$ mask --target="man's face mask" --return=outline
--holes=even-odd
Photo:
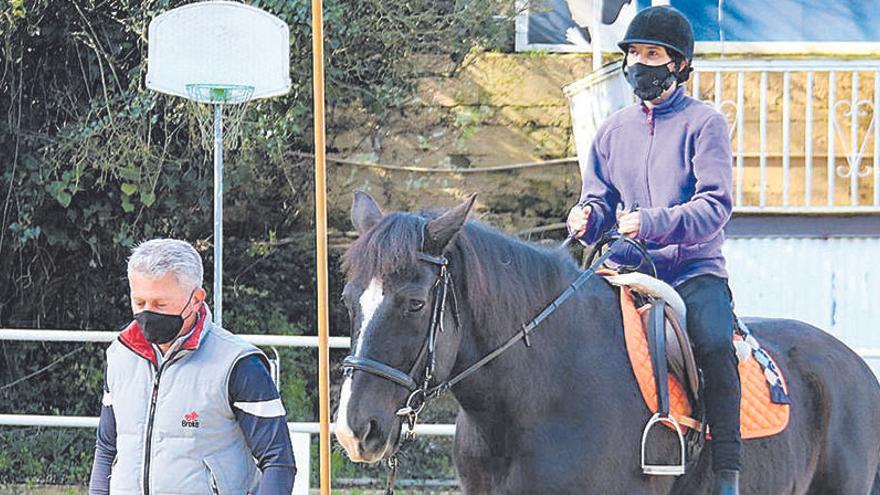
[[[167,314],[150,311],[143,311],[134,315],[134,318],[137,322],[141,331],[146,339],[150,342],[156,344],[166,344],[172,341],[180,332],[186,318],[182,316],[184,311],[189,307],[195,290],[193,290],[186,305],[179,314]]]
[[[644,101],[651,101],[659,98],[664,91],[670,88],[676,80],[676,76],[668,67],[668,63],[656,66],[652,66],[639,63],[624,67],[626,79],[633,88],[635,95]]]

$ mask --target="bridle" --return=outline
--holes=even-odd
[[[356,369],[390,381],[407,389],[410,393],[404,406],[395,411],[397,415],[407,422],[408,430],[404,437],[404,443],[412,439],[418,419],[426,404],[498,357],[522,339],[527,347],[531,347],[529,334],[557,309],[594,275],[596,271],[613,253],[618,244],[629,244],[635,247],[642,256],[649,261],[650,267],[656,271],[643,245],[613,230],[605,234],[593,248],[587,260],[592,262],[588,270],[584,271],[552,302],[530,321],[526,323],[504,343],[467,368],[452,377],[432,385],[436,369],[436,344],[439,334],[444,331],[444,318],[450,293],[456,330],[460,327],[460,317],[453,283],[448,268],[448,259],[442,256],[435,256],[422,252],[417,253],[418,259],[439,267],[437,277],[434,283],[431,319],[428,333],[419,353],[409,371],[405,372],[379,361],[362,356],[350,355],[345,358],[342,365],[345,376],[350,377]],[[398,449],[387,461],[390,472],[385,494],[392,495],[398,461],[397,456]],[[419,381],[414,376],[423,359],[427,361]],[[566,245],[573,238],[571,235],[562,246]],[[610,247],[600,255],[601,249],[606,246]]]
[[[408,373],[376,360],[361,356],[349,355],[343,361],[344,374],[350,377],[356,369],[393,382],[411,391],[404,406],[395,413],[406,420],[409,427],[409,434],[413,431],[418,418],[428,399],[438,396],[449,387],[431,386],[436,370],[436,349],[437,337],[446,330],[444,324],[450,293],[453,318],[457,329],[460,325],[460,319],[457,300],[451,276],[448,270],[448,259],[442,256],[435,256],[419,251],[417,259],[438,266],[438,273],[432,289],[433,293],[429,331],[413,364]],[[425,365],[421,378],[417,381],[415,374],[423,360]]]

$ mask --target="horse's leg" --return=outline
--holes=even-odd
[[[830,399],[832,405],[826,422],[828,427],[816,475],[808,493],[812,494],[833,495],[867,494],[880,492],[880,488],[875,487],[880,461],[880,436],[878,432],[876,416],[878,404],[875,394],[854,393],[839,385],[833,389],[823,388],[823,398]],[[842,369],[845,375],[848,370]]]
[[[811,495],[840,495],[863,494],[880,494],[880,487],[876,483],[878,478],[877,471],[878,467],[876,445],[873,450],[873,455],[863,455],[871,450],[859,439],[854,435],[849,438],[842,438],[829,447],[826,451],[827,458],[823,460],[821,468],[807,493]]]
[[[620,429],[617,425],[591,421],[587,418],[579,424],[573,419],[562,417],[542,417],[540,422],[524,435],[522,449],[525,455],[517,469],[522,472],[520,478],[523,488],[519,493],[527,494],[550,493],[561,495],[669,495],[676,478],[659,476],[646,476],[641,473],[639,458],[639,449],[641,432],[640,428]],[[654,450],[663,458],[671,458],[678,455],[673,442],[659,438]]]
[[[641,474],[638,462],[639,430],[630,432],[605,428],[593,431],[583,425],[577,430],[572,430],[573,421],[547,416],[528,424],[536,425],[529,428],[514,428],[516,438],[486,438],[486,434],[469,421],[464,413],[459,413],[455,443],[455,459],[463,494],[526,495],[549,493],[557,495],[668,495],[675,479],[667,477],[646,477]],[[621,457],[620,445],[630,445],[633,449],[624,451],[625,456]],[[668,457],[672,452],[661,452]]]
[[[466,413],[460,410],[456,422],[456,434],[454,440],[454,458],[463,495],[480,495],[498,493],[497,488],[498,483],[502,481],[510,467],[510,459],[499,458],[492,455],[492,450],[481,432],[472,422],[468,421]]]
[[[863,495],[871,492],[880,462],[880,420],[877,415],[880,405],[880,391],[875,376],[862,360],[840,342],[805,325],[788,321],[770,321],[756,325],[760,341],[765,331],[769,341],[774,341],[774,349],[784,370],[788,370],[790,389],[793,393],[792,420],[785,433],[768,441],[768,459],[777,459],[778,469],[789,473],[789,478],[794,484],[793,494]],[[752,455],[752,461],[760,461]]]

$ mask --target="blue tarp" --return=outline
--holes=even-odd
[[[880,42],[880,0],[727,0],[722,3],[722,26],[725,41],[740,42],[758,42],[762,41],[785,42]],[[698,0],[671,0],[670,4],[683,12],[694,25],[696,41],[720,41],[718,18],[718,3]]]
[[[880,0],[726,0],[721,2],[721,24],[719,25],[719,2],[708,0],[671,0],[670,4],[683,12],[694,25],[696,41],[720,42],[722,29],[725,42],[880,42]],[[566,45],[565,31],[570,28],[579,29],[587,41],[590,39],[588,26],[578,26],[571,18],[570,10],[594,0],[530,0],[527,41],[531,45],[549,44]],[[650,6],[650,0],[606,0],[606,9],[619,11],[621,7],[634,4],[640,9]]]

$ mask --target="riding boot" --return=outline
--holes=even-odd
[[[712,495],[739,495],[739,471],[727,469],[723,469],[715,472],[715,478]]]

